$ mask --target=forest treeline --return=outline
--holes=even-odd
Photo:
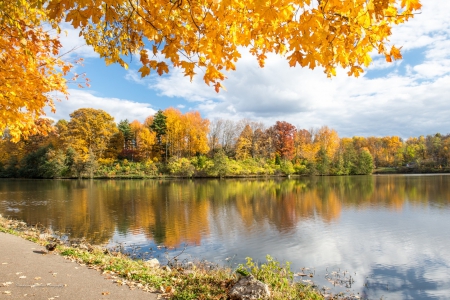
[[[184,114],[175,108],[160,110],[142,122],[125,120],[115,123],[114,118],[105,111],[91,108],[81,108],[70,114],[70,120],[60,120],[55,123],[48,119],[40,118],[36,123],[39,133],[14,143],[6,128],[0,141],[0,177],[50,178],[71,177],[157,177],[167,175],[189,177],[211,176],[216,177],[264,175],[346,175],[371,174],[375,168],[394,167],[404,171],[428,172],[445,170],[449,165],[449,155],[450,135],[437,134],[403,139],[397,136],[340,138],[336,131],[326,126],[309,130],[298,128],[286,121],[279,121],[267,128],[263,123],[246,120],[235,121],[220,119],[212,121],[202,118],[199,112],[191,111]]]

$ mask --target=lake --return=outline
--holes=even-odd
[[[84,237],[92,244],[120,245],[140,257],[155,256],[162,260],[167,256],[171,258],[181,253],[179,259],[203,259],[232,267],[244,262],[247,256],[262,262],[268,254],[280,261],[291,261],[292,271],[313,274],[312,278],[306,277],[318,285],[330,288],[331,292],[345,291],[370,299],[448,299],[450,294],[450,175],[433,174],[429,175],[395,175],[253,179],[161,180],[0,180],[0,215],[23,220],[29,224],[41,224],[76,238]]]

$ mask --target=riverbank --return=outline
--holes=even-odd
[[[390,174],[437,174],[450,173],[450,168],[436,168],[428,167],[416,168],[403,166],[401,167],[383,167],[375,169],[374,170],[372,174],[377,175],[381,175],[381,174],[385,175]]]
[[[6,273],[5,269],[14,262],[21,262],[16,267],[24,269],[8,273],[10,277],[16,278],[16,282],[9,280],[0,283],[0,294],[13,296],[13,292],[25,294],[19,285],[21,279],[33,280],[33,284],[27,285],[42,288],[39,293],[45,292],[47,296],[55,298],[59,294],[67,292],[69,296],[63,298],[78,299],[70,296],[70,287],[78,291],[77,296],[83,295],[87,299],[119,299],[119,294],[127,291],[122,288],[126,287],[135,294],[128,296],[134,299],[140,299],[140,294],[136,294],[137,290],[148,299],[164,298],[169,299],[228,299],[229,290],[237,281],[240,274],[247,273],[268,284],[272,294],[272,299],[324,299],[323,295],[312,286],[294,280],[294,275],[287,264],[281,264],[268,256],[265,264],[259,266],[250,259],[246,265],[240,265],[237,272],[228,268],[203,262],[191,263],[180,263],[175,260],[170,262],[167,266],[160,267],[155,261],[132,260],[125,254],[78,241],[67,241],[56,239],[49,229],[28,226],[23,222],[6,219],[0,216],[0,222],[2,265],[1,274]],[[111,281],[110,286],[99,285],[95,282],[105,281],[100,274],[91,274],[84,279],[77,280],[78,272],[77,267],[71,266],[73,272],[65,269],[60,272],[54,271],[67,266],[63,260],[57,261],[52,256],[62,256],[73,262],[80,264],[83,268],[87,267],[98,271]],[[65,274],[71,278],[68,283],[60,282],[53,284],[51,279],[55,277],[59,274]],[[42,271],[48,269],[47,262],[40,261],[51,258],[53,271],[44,276],[33,272]],[[50,242],[58,244],[55,251],[45,255],[44,246]],[[92,297],[83,294],[85,290],[81,287],[92,287],[99,293]],[[8,234],[23,238],[34,243],[12,239]],[[38,282],[52,283],[44,289]],[[90,284],[85,284],[85,280],[96,276]],[[54,286],[62,289],[55,293],[50,287]],[[327,294],[327,299],[338,298]],[[54,277],[47,278],[50,273]],[[9,261],[2,261],[9,257]]]

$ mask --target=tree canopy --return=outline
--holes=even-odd
[[[349,75],[358,76],[371,61],[370,55],[375,51],[385,56],[387,61],[401,58],[400,47],[388,44],[392,26],[409,20],[421,7],[420,0],[196,0],[12,0],[0,2],[0,109],[5,112],[0,117],[0,132],[7,128],[17,141],[21,134],[27,135],[32,128],[33,121],[41,115],[45,106],[53,107],[52,92],[67,93],[65,75],[70,71],[71,65],[60,58],[58,52],[61,47],[58,37],[43,29],[42,25],[59,30],[59,23],[65,21],[80,29],[80,34],[107,63],[118,63],[127,68],[126,56],[139,56],[141,76],[148,76],[153,69],[160,75],[169,72],[169,65],[182,70],[191,80],[198,70],[203,70],[203,80],[218,92],[222,86],[226,71],[234,70],[242,51],[250,51],[263,68],[268,53],[275,53],[286,57],[289,65],[313,68],[321,66],[328,77],[335,75],[337,66],[347,69]]]
[[[349,69],[348,74],[357,76],[363,71],[361,67],[370,65],[370,53],[375,50],[384,55],[388,61],[401,58],[399,48],[387,45],[392,26],[407,21],[421,6],[419,0],[254,0],[156,0],[152,1],[130,0],[106,0],[98,1],[50,0],[48,6],[50,19],[69,22],[76,28],[80,28],[85,40],[109,63],[117,62],[126,67],[123,56],[138,53],[142,66],[139,70],[142,76],[148,75],[153,68],[160,75],[169,71],[168,62],[183,70],[184,74],[192,79],[196,66],[204,69],[204,81],[208,84],[213,84],[218,92],[225,77],[223,70],[235,70],[235,63],[241,56],[240,52],[246,47],[257,59],[263,67],[267,53],[275,53],[286,56],[291,66],[299,65],[313,69],[320,65],[328,76],[335,75],[337,65]]]
[[[14,141],[18,141],[21,135],[28,136],[36,133],[35,120],[44,113],[43,108],[47,106],[54,110],[53,96],[52,92],[59,92],[63,95],[67,94],[66,80],[62,77],[70,71],[71,65],[63,61],[57,57],[61,45],[58,39],[52,36],[41,27],[47,16],[45,10],[24,0],[20,1],[10,0],[12,1],[0,1],[0,129],[0,133],[7,128]]]

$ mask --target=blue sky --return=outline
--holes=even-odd
[[[70,86],[70,98],[56,104],[57,113],[47,115],[55,119],[69,119],[69,114],[78,108],[87,107],[102,109],[114,116],[117,122],[123,119],[143,121],[157,110],[177,106],[181,111],[198,110],[204,118],[213,120],[218,118],[236,120],[247,119],[264,123],[268,128],[278,120],[282,120],[304,129],[317,128],[325,125],[336,130],[340,137],[350,136],[377,136],[398,135],[404,138],[437,133],[445,134],[450,133],[450,104],[448,100],[450,93],[450,20],[447,15],[450,10],[450,1],[429,0],[423,2],[423,11],[407,23],[394,28],[391,43],[402,48],[404,59],[390,64],[386,63],[383,57],[375,56],[372,64],[364,75],[358,78],[347,77],[345,70],[338,71],[336,78],[328,79],[320,69],[290,68],[284,57],[269,56],[263,69],[259,67],[254,57],[244,51],[235,71],[227,74],[228,79],[224,83],[227,90],[218,94],[204,83],[200,72],[191,83],[178,69],[171,69],[169,74],[161,77],[155,74],[141,80],[135,58],[129,62],[130,68],[126,70],[117,65],[107,66],[90,47],[84,45],[76,30],[66,27],[68,35],[62,39],[65,49],[81,46],[69,55],[84,58],[84,67],[77,67],[77,73],[85,72],[92,83],[90,88],[78,89],[76,85]]]

